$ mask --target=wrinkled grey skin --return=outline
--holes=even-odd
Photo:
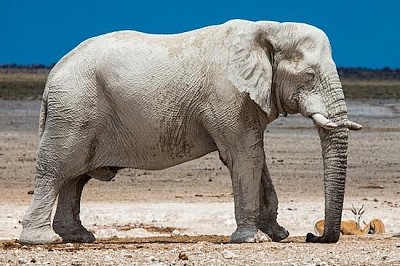
[[[328,39],[322,31],[306,24],[266,22],[254,22],[235,20],[224,24],[175,35],[152,35],[129,31],[116,32],[89,39],[62,58],[50,73],[44,93],[41,111],[40,134],[35,191],[32,202],[23,219],[23,229],[19,241],[28,244],[67,242],[93,242],[95,237],[82,226],[79,216],[82,189],[90,178],[110,181],[119,169],[127,167],[142,169],[162,169],[200,157],[217,149],[222,160],[229,169],[232,180],[237,228],[230,238],[232,242],[280,241],[288,236],[288,232],[276,222],[278,201],[265,160],[263,136],[266,126],[281,114],[301,112],[306,118],[319,113],[319,122],[315,119],[321,141],[325,175],[325,231],[322,237],[309,236],[308,240],[314,242],[334,242],[338,241],[345,184],[348,128],[353,126],[348,120],[344,98]],[[52,226],[50,213],[58,195],[58,203]]]

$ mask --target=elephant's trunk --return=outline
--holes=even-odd
[[[324,233],[320,238],[308,233],[306,242],[327,243],[333,243],[338,241],[340,234],[340,227],[344,198],[347,161],[348,133],[349,129],[347,115],[347,109],[344,100],[343,92],[339,86],[331,91],[334,95],[325,100],[327,106],[329,106],[328,111],[328,119],[336,126],[322,126],[316,122],[321,142],[324,171],[325,203],[325,224]]]
[[[342,127],[334,130],[320,129],[319,133],[321,141],[323,161],[324,161],[324,176],[325,198],[325,228],[324,235],[309,242],[315,242],[332,243],[338,241],[340,233],[340,227],[343,205],[345,188],[345,184],[347,164],[348,128]]]

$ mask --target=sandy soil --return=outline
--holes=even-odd
[[[385,223],[387,233],[383,235],[359,237],[342,237],[336,245],[304,244],[305,233],[312,232],[315,221],[323,217],[324,203],[323,197],[322,162],[318,137],[311,121],[298,115],[279,118],[267,128],[265,147],[269,166],[280,201],[279,222],[291,232],[290,238],[281,243],[243,244],[239,245],[227,244],[228,237],[235,229],[231,186],[228,172],[214,153],[184,164],[161,171],[148,171],[123,169],[112,182],[90,181],[84,191],[81,217],[84,223],[99,239],[93,244],[69,244],[34,246],[22,246],[15,241],[21,230],[20,221],[30,201],[33,185],[35,156],[37,145],[37,124],[40,101],[0,101],[0,265],[30,264],[73,265],[343,265],[400,265],[400,237],[392,237],[400,231],[400,102],[393,100],[366,100],[348,101],[350,118],[364,125],[364,130],[350,134],[348,173],[343,219],[352,219],[351,204],[358,207],[364,204],[366,211],[362,219],[367,222],[373,218],[380,218]]]

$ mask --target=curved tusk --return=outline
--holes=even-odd
[[[362,125],[359,124],[349,120],[345,122],[344,125],[351,130],[360,130],[362,129]]]
[[[338,127],[338,124],[335,123],[328,119],[324,116],[321,114],[318,113],[311,115],[311,117],[314,121],[316,123],[320,126],[326,129],[333,129]]]

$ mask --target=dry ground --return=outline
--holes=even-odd
[[[375,217],[381,218],[386,226],[387,234],[378,236],[356,237],[342,237],[336,245],[304,244],[304,235],[313,230],[313,223],[323,216],[323,193],[322,162],[318,137],[311,121],[299,116],[282,117],[272,123],[267,130],[265,145],[267,159],[280,202],[279,222],[291,232],[291,237],[282,243],[270,243],[233,245],[227,243],[228,235],[235,229],[230,179],[216,152],[193,161],[162,171],[148,171],[123,169],[112,182],[90,181],[84,191],[81,216],[84,223],[100,239],[94,244],[68,244],[37,246],[21,246],[15,241],[21,229],[19,222],[32,196],[28,192],[33,191],[34,166],[37,143],[37,124],[40,101],[0,101],[0,265],[30,264],[77,265],[267,265],[400,265],[400,238],[392,236],[400,232],[400,102],[396,100],[363,100],[349,101],[349,112],[352,119],[364,125],[364,131],[351,133],[350,138],[347,187],[343,218],[352,219],[349,207],[365,205],[366,211],[363,218],[368,221]]]

